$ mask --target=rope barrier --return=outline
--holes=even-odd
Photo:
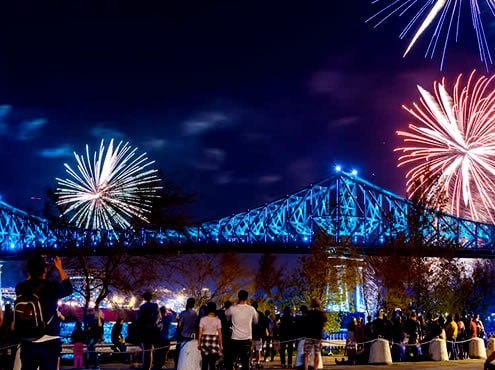
[[[16,347],[17,347],[18,344],[11,344],[13,345],[9,345],[4,347],[0,347],[0,351],[2,351]]]
[[[437,337],[425,342],[416,343],[414,344],[399,342],[395,342],[391,341],[391,345],[402,345],[406,347],[410,346],[411,347],[415,347],[418,345],[430,344],[431,343],[436,339],[442,339],[446,341],[446,343],[459,344],[463,344],[469,342],[470,342],[474,339],[477,339],[477,337],[473,338],[470,338],[466,340],[458,341],[454,341],[445,339],[438,337]],[[362,342],[351,342],[352,344],[351,345],[359,346],[375,342],[378,339],[385,339],[386,341],[386,338],[376,338],[368,341]],[[346,343],[345,346],[347,347],[350,343]]]
[[[109,353],[129,353],[129,354],[160,350],[170,348],[170,345],[167,346],[155,347],[151,349],[144,349],[138,344],[127,344],[130,346],[137,347],[141,348],[139,349],[132,348],[132,350],[127,350],[127,348],[125,352],[114,351]],[[437,337],[429,341],[413,344],[398,342],[391,342],[391,346],[398,345],[402,345],[406,347],[415,347],[418,345],[423,345],[432,343],[434,339],[443,339],[438,337]],[[378,339],[386,339],[384,338],[375,338],[370,340],[362,342],[352,342],[344,344],[344,348],[349,347],[350,345],[358,347],[363,346],[367,344],[374,343]],[[477,337],[459,341],[453,341],[444,339],[447,343],[458,344],[462,344],[473,341],[473,339],[477,339]],[[299,338],[282,341],[279,341],[279,344],[293,343],[297,343],[298,341],[306,339],[305,337],[299,337]],[[19,344],[12,344],[4,347],[0,347],[0,351],[16,348]],[[321,339],[327,344],[339,344],[341,343],[334,340]],[[105,353],[102,351],[90,351],[86,349],[84,353]],[[183,346],[187,341],[182,342],[177,342],[176,346],[177,345]],[[112,347],[112,344],[108,344],[108,346]]]

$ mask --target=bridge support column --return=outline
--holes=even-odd
[[[3,310],[4,305],[3,302],[2,285],[2,269],[3,265],[4,264],[0,263],[0,310]]]

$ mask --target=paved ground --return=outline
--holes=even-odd
[[[419,362],[412,362],[394,363],[390,365],[335,365],[335,357],[329,356],[324,358],[324,369],[341,370],[348,370],[352,369],[359,370],[368,369],[377,370],[386,369],[391,370],[395,369],[400,370],[419,370],[424,369],[447,370],[457,370],[461,369],[466,370],[476,369],[483,370],[483,360],[476,360],[472,359],[468,360],[438,362],[429,361]],[[102,364],[100,368],[107,370],[116,370],[133,369],[128,364],[118,363],[114,363],[110,364]],[[281,369],[280,363],[278,361],[274,362],[263,363],[263,370],[270,370]],[[168,363],[168,367],[165,369],[172,369],[172,363]],[[62,369],[71,369],[71,366],[62,366]]]

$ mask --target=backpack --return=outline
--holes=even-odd
[[[146,329],[162,328],[161,315],[159,315],[158,306],[151,304],[144,307],[142,306],[140,310],[139,316],[139,320],[142,327]]]
[[[23,339],[32,340],[37,339],[43,336],[46,328],[53,318],[53,315],[47,323],[44,319],[41,300],[35,292],[31,291],[27,291],[17,296],[14,302],[14,330],[17,336]]]

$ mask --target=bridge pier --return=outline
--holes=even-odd
[[[3,265],[0,260],[0,310],[3,310],[4,305],[3,302],[2,285],[2,269]]]

